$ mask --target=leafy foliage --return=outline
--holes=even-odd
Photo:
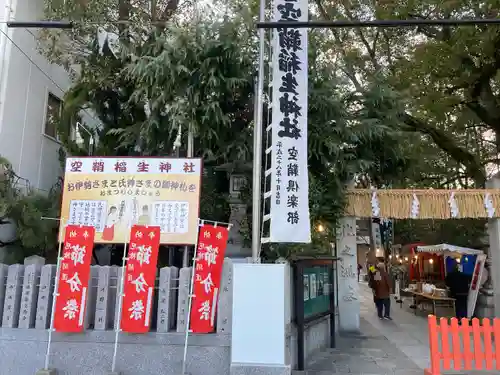
[[[339,72],[350,80],[351,86],[358,93],[371,92],[378,102],[390,104],[391,116],[387,116],[385,104],[377,115],[387,125],[407,133],[419,133],[431,160],[423,160],[423,164],[436,184],[445,187],[460,187],[483,186],[488,174],[485,169],[492,170],[492,163],[497,164],[497,134],[499,110],[498,105],[498,71],[500,67],[498,55],[498,27],[479,25],[467,27],[433,27],[374,29],[354,29],[332,30],[329,34],[331,48],[339,59]],[[491,0],[481,3],[473,3],[466,1],[439,2],[434,0],[417,0],[408,2],[355,0],[347,1],[316,0],[314,12],[317,17],[328,19],[391,19],[485,18],[498,16],[498,0]],[[448,171],[438,179],[439,174],[444,168]],[[374,92],[373,87],[383,88]],[[433,158],[438,153],[442,158]]]
[[[42,217],[53,218],[59,217],[60,207],[60,186],[59,184],[51,190],[48,195],[35,192],[31,192],[21,197],[13,210],[12,217],[17,229],[18,236],[18,240],[24,251],[25,255],[29,255],[33,254],[46,256],[48,252],[53,252],[57,249],[59,224],[58,220],[42,219]]]
[[[56,185],[48,194],[42,194],[18,184],[19,178],[14,172],[10,163],[6,159],[0,158],[0,166],[2,170],[0,184],[0,226],[14,225],[15,234],[12,238],[0,243],[0,247],[8,247],[7,250],[16,251],[15,257],[19,259],[31,255],[45,255],[49,251],[57,249],[57,234],[59,223],[54,220],[43,220],[42,217],[58,218],[59,214],[60,202],[60,184]]]
[[[321,223],[323,231],[314,233],[314,243],[309,248],[275,247],[274,252],[282,255],[294,251],[328,251],[334,236],[336,223],[343,212],[345,187],[352,182],[363,187],[459,187],[482,186],[486,178],[485,168],[496,156],[496,141],[489,140],[485,130],[497,130],[479,114],[482,107],[494,115],[496,103],[485,101],[483,82],[480,96],[473,96],[470,90],[495,59],[496,27],[484,34],[482,28],[471,28],[466,32],[453,28],[398,30],[355,29],[316,31],[309,34],[309,98],[308,121],[311,220],[316,228]],[[224,189],[227,179],[212,168],[224,164],[248,163],[252,158],[252,142],[254,99],[254,75],[257,60],[256,35],[253,25],[257,11],[256,3],[224,0],[213,3],[224,6],[225,17],[208,11],[187,22],[177,12],[179,4],[173,1],[166,3],[170,10],[164,13],[155,8],[147,11],[128,1],[67,0],[63,6],[56,0],[47,0],[46,12],[49,18],[67,18],[82,21],[69,39],[77,44],[65,43],[51,31],[44,35],[46,55],[54,61],[80,64],[80,73],[65,99],[65,119],[73,116],[83,108],[92,109],[103,125],[95,130],[99,143],[94,155],[186,155],[187,129],[193,130],[195,155],[203,158],[207,167],[202,198],[202,215],[226,220],[229,213]],[[342,19],[430,17],[463,14],[469,5],[478,16],[491,13],[497,0],[488,1],[488,10],[462,2],[439,3],[429,0],[416,0],[403,3],[361,0],[347,1],[316,0],[311,14],[316,17]],[[119,34],[120,53],[113,53],[110,44],[99,45],[95,22],[105,16],[109,20],[128,21],[120,24],[103,22],[102,29]],[[87,146],[77,145],[67,135],[63,139],[67,153],[75,155],[88,154]],[[470,56],[474,66],[464,72],[457,64],[463,55]],[[487,81],[495,96],[497,88],[494,74]],[[181,147],[174,148],[177,134],[181,135]],[[161,27],[151,21],[164,20]]]

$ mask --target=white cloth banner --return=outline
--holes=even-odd
[[[272,143],[271,206],[270,241],[277,243],[285,242],[292,243],[311,243],[308,195],[307,119],[308,103],[308,76],[307,29],[282,28],[274,30],[273,39],[272,66]],[[308,21],[308,0],[274,0],[273,5],[273,21]]]

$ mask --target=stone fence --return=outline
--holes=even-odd
[[[142,334],[129,334],[124,332],[117,336],[114,330],[117,320],[117,288],[120,284],[121,267],[93,266],[85,319],[85,332],[76,334],[55,332],[51,337],[51,346],[48,366],[60,375],[181,375],[183,365],[188,294],[191,272],[190,268],[165,267],[159,270],[153,304],[150,333]],[[240,263],[225,259],[217,313],[217,331],[212,334],[190,334],[186,356],[186,375],[251,375],[262,374],[289,375],[297,362],[298,336],[292,318],[291,267],[285,264],[262,264]],[[0,265],[0,375],[33,375],[45,365],[56,269],[54,265]],[[303,344],[306,357],[328,346],[330,329],[329,320],[325,319],[306,327]],[[111,372],[115,353],[117,367]]]
[[[45,330],[50,327],[51,313],[56,269],[55,265],[40,265],[36,264],[26,265],[16,264],[8,266],[0,263],[0,327]],[[188,303],[189,286],[191,279],[191,268],[164,267],[159,270],[155,288],[151,326],[151,331],[160,333],[175,332],[185,332]],[[85,320],[85,329],[97,331],[114,330],[118,320],[118,290],[121,279],[121,267],[113,266],[92,266]],[[217,333],[229,334],[231,330],[232,298],[232,261],[225,258],[217,312]]]

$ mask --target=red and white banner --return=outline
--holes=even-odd
[[[487,256],[484,254],[478,254],[476,257],[476,261],[469,290],[468,298],[467,315],[469,319],[473,317],[475,310],[476,305],[478,296],[482,283],[483,275],[485,268],[485,264]]]
[[[59,332],[70,332],[74,333],[83,331],[88,286],[90,277],[90,269],[94,239],[95,229],[91,226],[67,225],[65,231],[64,246],[60,263],[58,286],[58,293],[56,300],[54,315],[54,329]]]
[[[210,333],[215,331],[215,320],[223,266],[225,251],[227,246],[228,234],[229,228],[204,224],[199,229],[198,245],[194,278],[193,293],[190,318],[190,328],[193,333]]]
[[[155,284],[157,269],[158,254],[160,242],[160,226],[154,226],[134,225],[131,230],[127,264],[126,265],[123,293],[123,299],[121,321],[121,330],[125,332],[134,333],[147,333],[149,330],[152,307],[152,300]]]

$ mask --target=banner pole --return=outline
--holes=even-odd
[[[52,341],[52,335],[54,328],[54,319],[55,313],[56,301],[58,294],[59,282],[60,270],[61,256],[61,252],[63,241],[63,233],[65,232],[66,226],[64,220],[61,220],[61,229],[59,235],[58,256],[57,254],[56,272],[54,286],[54,291],[52,305],[50,322],[50,326],[49,330],[48,335],[47,349],[45,359],[45,370],[49,370],[50,356],[50,352]]]
[[[130,240],[130,235],[131,227],[129,224],[129,230],[127,239],[124,245],[123,255],[122,260],[121,279],[119,287],[119,291],[118,314],[116,315],[117,321],[115,324],[115,335],[114,350],[113,355],[111,372],[114,373],[116,369],[116,365],[118,346],[119,336],[121,329],[121,318],[123,306],[123,293],[125,280],[125,270],[127,258],[126,255],[127,253],[128,243]],[[118,283],[117,286],[118,289]]]
[[[264,58],[265,50],[265,33],[259,30],[259,48],[258,73],[255,97],[255,102],[256,110],[254,115],[253,146],[253,164],[252,199],[252,263],[258,263],[260,259],[261,246],[262,202],[262,188],[261,184],[262,178],[262,153],[263,147],[262,143],[263,123],[263,110],[264,100],[263,96],[264,92],[265,70]],[[265,21],[266,0],[260,0],[259,13],[259,20]]]
[[[185,337],[183,357],[182,366],[182,371],[181,375],[186,375],[187,355],[188,343],[188,339],[190,328],[190,323],[192,304],[193,293],[194,285],[194,281],[196,270],[196,265],[198,245],[198,241],[199,237],[200,227],[204,225],[204,220],[198,220],[197,233],[195,246],[194,249],[193,262],[192,271],[189,289],[187,314],[186,321]]]

